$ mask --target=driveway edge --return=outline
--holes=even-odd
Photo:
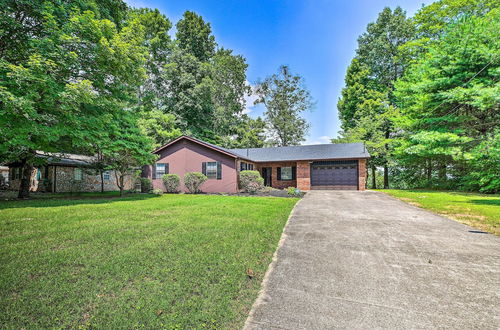
[[[266,303],[267,291],[267,286],[271,273],[273,272],[277,262],[277,256],[279,251],[283,245],[288,235],[285,233],[291,219],[294,215],[296,209],[299,204],[305,198],[305,194],[294,206],[286,222],[284,227],[277,247],[273,255],[271,263],[270,263],[262,281],[260,290],[256,299],[252,306],[244,325],[243,330],[248,330],[252,329],[252,325],[255,325],[254,318],[255,313],[257,308],[261,305]]]

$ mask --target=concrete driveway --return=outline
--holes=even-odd
[[[311,191],[296,206],[286,228],[278,253],[264,281],[264,288],[256,302],[245,325],[246,329],[330,329],[334,328],[355,329],[420,329],[425,328],[500,329],[500,238],[490,234],[479,233],[472,228],[412,206],[381,193],[369,191]]]

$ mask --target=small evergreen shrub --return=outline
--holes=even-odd
[[[158,195],[163,195],[163,190],[159,189],[154,189],[152,192],[153,194]]]
[[[190,193],[197,193],[201,192],[200,188],[203,183],[207,180],[207,177],[203,174],[199,172],[189,172],[185,174],[184,179],[184,184],[187,189]]]
[[[286,189],[288,195],[291,196],[300,196],[301,194],[300,190],[292,186]]]
[[[179,175],[175,174],[166,174],[162,176],[163,183],[167,192],[170,193],[175,193],[179,192],[180,183],[180,179]]]
[[[264,179],[259,175],[261,174],[257,171],[251,171],[247,170],[245,171],[241,171],[240,174],[240,185],[243,190],[248,193],[253,194],[262,190],[263,190],[264,186]]]
[[[152,183],[150,179],[146,178],[142,178],[140,179],[141,187],[141,192],[143,193],[147,193],[151,192],[152,188]]]

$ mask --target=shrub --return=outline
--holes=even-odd
[[[296,188],[291,186],[286,189],[288,195],[291,196],[300,196],[301,194],[300,190]]]
[[[147,193],[151,192],[152,188],[152,183],[150,179],[146,178],[142,178],[140,179],[141,187],[141,192],[143,193]]]
[[[179,175],[175,174],[166,174],[162,176],[163,183],[167,192],[170,193],[176,193],[179,191],[180,183],[180,179]]]
[[[197,193],[201,192],[200,187],[207,179],[207,177],[203,174],[199,172],[189,172],[185,174],[184,179],[184,184],[190,193]]]
[[[154,189],[152,192],[153,194],[158,195],[163,195],[163,190],[159,189]]]
[[[257,192],[262,190],[264,187],[264,179],[259,175],[261,174],[257,171],[241,171],[240,174],[240,185],[243,190],[248,193],[253,194]]]

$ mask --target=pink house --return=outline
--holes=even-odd
[[[181,178],[181,189],[186,192],[182,180],[184,175],[188,172],[201,172],[209,178],[202,186],[202,191],[212,193],[224,192],[233,193],[238,191],[238,182],[239,172],[243,170],[258,170],[264,179],[265,185],[280,189],[292,186],[302,190],[319,189],[351,189],[364,190],[366,178],[366,160],[370,157],[363,143],[333,144],[262,148],[228,149],[187,136],[183,136],[155,150],[154,153],[159,156],[155,164],[143,167],[143,176],[152,179],[154,189],[164,189],[161,177],[168,173],[178,174]]]

